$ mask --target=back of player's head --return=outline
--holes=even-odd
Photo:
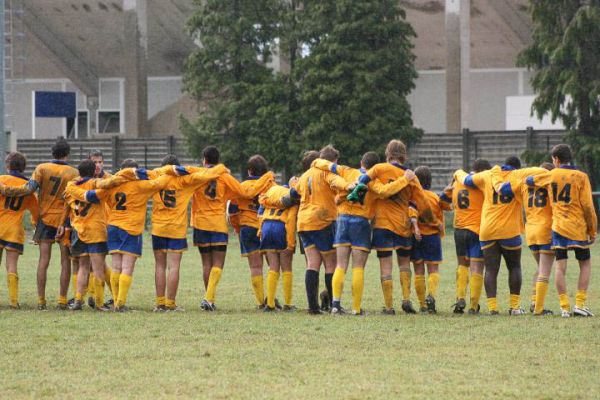
[[[60,159],[64,158],[68,156],[70,152],[70,146],[66,139],[65,138],[61,136],[61,137],[57,138],[56,142],[53,144],[51,148],[52,156],[54,159]]]
[[[515,156],[510,156],[506,158],[504,164],[512,167],[516,169],[520,169],[521,167],[521,163],[519,158]]]
[[[94,161],[93,162],[91,159],[82,160],[78,166],[79,175],[82,177],[93,177],[96,169]]]
[[[12,171],[16,171],[21,173],[25,170],[26,166],[26,156],[19,152],[10,152],[5,159],[5,163],[8,170]]]
[[[472,171],[476,173],[491,169],[491,165],[488,160],[482,159],[478,159],[476,160],[475,160],[472,167]]]
[[[540,164],[540,167],[545,169],[550,170],[554,169],[554,165],[552,163],[548,162],[544,162]]]
[[[386,148],[385,154],[388,161],[398,161],[401,163],[405,163],[407,156],[407,149],[405,144],[401,140],[394,139],[389,142]]]
[[[379,163],[379,156],[376,152],[370,151],[365,153],[362,157],[361,162],[361,166],[367,170],[371,168],[376,164]]]
[[[249,158],[247,165],[247,168],[251,176],[261,176],[265,174],[268,170],[268,164],[266,160],[263,156],[259,155],[254,155]]]
[[[431,187],[432,177],[431,172],[428,166],[418,166],[414,171],[414,172],[423,188],[428,189],[432,188]]]
[[[166,156],[161,160],[161,166],[170,165],[180,165],[180,163],[177,157],[178,156],[172,155],[174,154],[170,154]]]
[[[555,156],[559,160],[561,164],[571,163],[572,161],[572,152],[570,147],[566,144],[558,144],[553,147],[551,151],[551,155],[554,159]]]
[[[306,151],[303,155],[302,162],[302,167],[303,171],[305,171],[309,169],[312,163],[315,159],[319,158],[319,152],[318,152],[314,150],[308,150],[310,151]]]
[[[220,154],[218,149],[214,146],[208,146],[203,149],[202,154],[204,160],[207,164],[214,165],[219,163],[220,159]]]
[[[130,168],[138,168],[138,163],[133,159],[126,159],[121,163],[120,167],[121,169]]]
[[[94,158],[99,157],[103,159],[104,158],[103,155],[102,151],[98,149],[94,149],[90,151],[89,154],[88,158],[90,159]]]
[[[326,160],[333,162],[337,162],[339,158],[340,154],[338,150],[333,147],[333,145],[329,144],[328,145],[322,148],[319,153],[319,157]]]

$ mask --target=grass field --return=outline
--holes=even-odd
[[[452,240],[444,239],[445,254],[437,315],[385,316],[379,314],[382,303],[377,260],[372,254],[367,267],[364,307],[369,314],[364,317],[342,316],[309,316],[302,312],[265,314],[254,309],[246,261],[240,258],[238,244],[233,239],[217,295],[218,313],[207,313],[199,310],[198,304],[202,294],[199,255],[191,250],[184,257],[178,303],[186,308],[186,313],[155,314],[150,312],[154,304],[153,259],[148,242],[138,263],[128,303],[139,311],[125,314],[84,312],[35,311],[35,274],[38,248],[29,244],[20,262],[20,300],[23,310],[8,311],[6,285],[0,287],[0,399],[36,398],[229,398],[430,398],[459,399],[482,398],[548,398],[574,399],[600,397],[600,318],[508,317],[505,312],[499,317],[453,315],[455,260]],[[295,261],[294,292],[295,304],[305,307],[303,258],[298,255]],[[523,307],[527,308],[533,264],[529,250],[524,250],[524,271]],[[55,258],[49,270],[48,300],[54,302],[58,286],[58,262]],[[500,274],[499,305],[503,311],[508,307],[507,273],[504,268]],[[600,312],[598,280],[593,276],[589,299],[591,309]],[[549,292],[548,307],[558,312],[556,290],[552,287]],[[394,275],[396,308],[400,309],[398,270]],[[574,264],[569,273],[572,296],[578,268]],[[344,298],[350,305],[350,280],[347,276]],[[600,259],[597,245],[592,253],[595,261]]]

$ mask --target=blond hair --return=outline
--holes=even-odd
[[[398,161],[401,163],[405,163],[407,156],[407,152],[406,145],[401,141],[396,139],[392,139],[387,145],[385,153],[387,161],[391,161],[393,160]]]

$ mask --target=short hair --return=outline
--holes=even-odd
[[[318,152],[314,150],[309,150],[304,153],[302,159],[302,167],[303,171],[307,171],[311,166],[312,162],[316,159],[319,158],[319,152]]]
[[[220,159],[220,155],[219,151],[216,146],[208,146],[203,149],[202,154],[203,157],[208,164],[214,165],[219,163]]]
[[[247,164],[247,168],[251,175],[256,176],[261,176],[265,174],[268,170],[268,164],[266,160],[263,156],[257,154],[250,157]]]
[[[558,158],[561,163],[571,163],[572,161],[572,152],[570,147],[566,144],[558,144],[553,147],[551,151],[551,156],[554,157]]]
[[[180,165],[180,163],[177,157],[178,156],[172,155],[174,154],[170,154],[166,156],[161,160],[161,166],[170,165]]]
[[[515,156],[510,156],[505,159],[504,164],[515,168],[516,169],[520,169],[521,167],[521,163],[519,158]]]
[[[365,169],[369,169],[371,168],[378,163],[379,163],[379,156],[376,152],[370,151],[365,153],[364,153],[361,160],[361,164]]]
[[[130,168],[138,168],[138,163],[133,159],[127,159],[123,160],[120,166],[121,169]]]
[[[329,144],[328,145],[322,148],[319,153],[319,157],[326,160],[333,162],[337,161],[339,159],[340,155],[339,151],[332,146],[334,145]]]
[[[94,149],[90,151],[89,154],[88,158],[90,159],[93,157],[102,157],[103,160],[104,158],[102,151],[98,149]]]
[[[402,163],[406,162],[407,156],[407,150],[406,145],[401,141],[396,139],[392,139],[388,144],[386,148],[385,154],[388,161],[393,160],[397,160]]]
[[[419,180],[420,183],[424,189],[429,189],[431,188],[432,178],[431,172],[428,166],[418,166],[414,171],[415,174]]]
[[[550,170],[554,169],[554,165],[552,163],[548,162],[542,162],[544,163],[540,164],[540,167],[550,171]]]
[[[489,161],[484,159],[478,159],[473,162],[472,171],[476,172],[476,173],[491,169],[492,167]]]
[[[82,161],[81,161],[78,166],[79,175],[82,177],[93,177],[95,173],[95,164],[91,159],[87,159]]]
[[[8,169],[8,170],[20,172],[22,173],[26,167],[26,159],[25,155],[19,152],[10,152],[5,159],[5,163]]]
[[[66,139],[64,137],[60,136],[61,137],[58,137],[55,143],[51,146],[52,157],[56,159],[59,159],[67,157],[70,153],[70,146]]]

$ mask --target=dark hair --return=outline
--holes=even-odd
[[[365,169],[369,169],[371,168],[378,163],[379,163],[379,157],[377,153],[372,151],[371,151],[364,153],[361,160],[361,164]]]
[[[19,152],[10,152],[5,159],[5,163],[8,169],[12,171],[23,172],[26,167],[26,159],[25,155]]]
[[[259,155],[254,155],[249,158],[247,165],[247,168],[252,176],[262,176],[267,172],[268,168],[268,164],[266,160],[263,156]]]
[[[432,177],[431,172],[428,166],[418,166],[414,171],[414,172],[423,188],[427,190],[431,188]]]
[[[133,159],[127,159],[123,160],[120,166],[121,169],[130,168],[138,168],[138,163]]]
[[[180,163],[177,157],[178,156],[172,155],[174,154],[169,154],[163,158],[161,162],[161,166],[170,165],[180,165]]]
[[[61,159],[67,157],[70,153],[70,146],[66,139],[62,136],[57,138],[56,142],[51,146],[52,157],[56,159]]]
[[[302,167],[303,171],[307,171],[310,167],[312,163],[315,159],[319,158],[319,152],[318,152],[314,150],[309,150],[304,153],[302,159]]]
[[[570,147],[566,144],[558,144],[553,147],[551,151],[551,156],[559,159],[560,163],[571,163],[572,161],[572,152]]]
[[[550,170],[554,169],[554,165],[552,163],[548,162],[543,162],[540,166],[540,167],[550,171]]]
[[[472,167],[472,171],[476,172],[476,173],[491,169],[491,165],[488,160],[482,159],[479,159],[475,160]]]
[[[95,173],[95,164],[91,159],[88,159],[81,161],[79,165],[78,166],[79,175],[82,177],[93,177]]]
[[[220,160],[220,154],[218,149],[214,146],[208,146],[203,149],[202,154],[203,158],[205,159],[206,163],[213,165],[218,164]]]
[[[319,153],[319,157],[326,160],[333,162],[336,162],[339,158],[340,154],[338,150],[333,147],[333,145],[329,144],[328,145],[322,148]]]
[[[89,154],[88,158],[90,159],[93,157],[102,157],[103,160],[104,158],[102,151],[98,149],[94,149],[90,151]]]
[[[506,158],[504,164],[510,166],[514,167],[516,169],[520,169],[521,167],[521,163],[519,158],[515,156],[510,156]]]

